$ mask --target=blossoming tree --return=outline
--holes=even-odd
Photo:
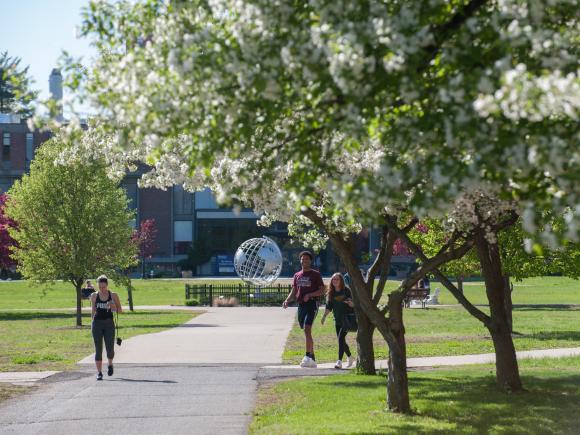
[[[398,206],[419,217],[452,211],[460,197],[468,214],[456,213],[456,229],[471,227],[469,239],[458,230],[452,251],[476,244],[480,259],[488,258],[486,285],[498,304],[506,289],[497,252],[497,232],[521,214],[528,237],[538,243],[557,244],[561,239],[578,240],[580,216],[577,113],[580,102],[580,86],[574,47],[578,34],[578,20],[573,1],[468,0],[416,2],[382,1],[321,1],[255,0],[169,1],[153,0],[146,2],[91,2],[85,18],[85,33],[94,35],[102,55],[88,75],[85,88],[116,136],[101,137],[100,148],[155,165],[145,182],[182,181],[194,189],[209,174],[229,173],[236,182],[220,184],[219,199],[247,197],[264,198],[258,209],[292,198],[294,206],[287,211],[316,216],[320,191],[329,197],[335,211],[324,217],[331,221],[340,212],[348,222],[380,219],[393,233],[407,226],[393,220]],[[515,391],[522,387],[512,365],[499,373],[498,381]],[[542,226],[542,210],[547,208],[566,217],[558,229]],[[477,202],[472,201],[476,191],[484,191],[498,201]],[[74,151],[66,157],[69,161],[92,152],[88,147]],[[368,314],[377,308],[367,298],[359,298]],[[280,167],[292,169],[279,185]],[[386,206],[387,217],[375,211],[377,205]],[[343,167],[357,167],[358,171],[344,171]]]

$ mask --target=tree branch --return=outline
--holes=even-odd
[[[430,260],[422,251],[421,248],[408,237],[408,235],[399,230],[395,224],[395,228],[391,228],[404,242],[407,246],[423,263],[421,267],[405,281],[413,279],[412,285],[429,272],[434,273],[449,290],[461,305],[472,315],[486,325],[491,321],[491,318],[472,304],[438,269],[439,266],[452,259],[460,258],[472,248],[474,243],[473,239],[466,241],[460,248],[454,249],[445,256],[448,260],[435,262],[433,261],[437,256]],[[388,225],[394,225],[391,221]]]

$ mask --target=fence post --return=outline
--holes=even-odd
[[[213,286],[211,283],[209,286],[209,303],[210,307],[213,307]]]

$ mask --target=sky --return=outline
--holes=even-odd
[[[76,37],[76,28],[81,22],[81,8],[88,4],[89,0],[0,0],[0,52],[8,51],[10,57],[21,57],[20,67],[29,65],[29,75],[34,81],[33,88],[39,90],[41,99],[49,98],[48,80],[51,71],[56,65],[61,54],[64,49],[75,57],[82,56],[86,63],[90,63],[90,59],[94,56],[95,50],[91,48],[88,41]]]

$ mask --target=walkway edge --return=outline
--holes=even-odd
[[[421,368],[445,366],[457,366],[466,365],[495,363],[495,353],[490,353],[486,354],[428,357],[407,358],[407,368]],[[573,348],[542,349],[516,352],[517,360],[535,358],[558,358],[572,356],[580,356],[580,346]],[[375,365],[377,369],[388,369],[388,360],[376,360]],[[267,366],[264,368],[278,368],[283,369],[294,368],[302,370],[310,370],[308,369],[303,369],[297,365],[294,366],[284,365],[278,366]],[[317,365],[317,369],[326,369],[334,367],[334,363],[322,363]]]

